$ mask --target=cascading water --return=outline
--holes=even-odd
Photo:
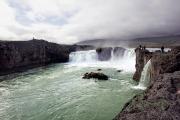
[[[75,63],[82,62],[97,62],[98,60],[98,55],[95,50],[90,50],[88,51],[82,51],[72,52],[69,56],[69,62]],[[112,49],[111,54],[111,61],[117,61],[126,60],[133,59],[135,58],[135,54],[134,49],[129,49],[125,50],[124,55],[122,56],[114,56],[113,51],[115,49]]]
[[[124,57],[122,58],[127,59],[132,59],[133,58],[134,60],[135,56],[135,52],[134,49],[127,49],[124,54]]]
[[[145,89],[146,89],[148,85],[150,80],[150,76],[151,64],[151,58],[146,64],[144,67],[142,72],[141,75],[140,81],[138,86],[134,88]]]
[[[69,62],[76,63],[89,62],[93,62],[98,61],[98,56],[95,50],[90,50],[88,51],[82,51],[72,52],[69,56]]]
[[[124,51],[124,55],[122,56],[115,56],[113,53],[114,48],[113,50],[112,48],[111,57],[111,61],[116,61],[129,60],[135,59],[135,53],[134,49],[127,49]]]
[[[134,68],[135,62],[135,54],[134,49],[131,49],[129,48],[122,52],[124,52],[124,53],[118,56],[119,55],[114,55],[113,51],[114,49],[111,52],[111,60],[109,61],[99,61],[98,59],[98,55],[95,50],[83,51],[72,52],[69,56],[69,67],[73,66],[86,67],[95,67],[104,68],[102,67],[109,68],[116,68],[117,70],[121,70],[129,72],[134,72],[135,70],[135,66]]]
[[[111,51],[111,60],[109,61],[114,61],[115,60],[114,51],[114,47]]]

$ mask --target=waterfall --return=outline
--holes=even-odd
[[[135,69],[135,53],[134,49],[127,49],[123,51],[118,51],[121,53],[119,54],[114,54],[114,48],[111,52],[111,60],[109,61],[102,61],[105,62],[106,62],[106,67],[107,65],[109,66],[113,66],[117,68],[117,69],[121,69],[121,70],[123,69],[129,71],[134,71]],[[89,65],[85,63],[96,63],[100,64],[103,62],[101,61],[99,61],[97,52],[95,51],[97,50],[90,50],[88,51],[78,51],[70,53],[69,58],[69,62],[74,64],[74,63],[80,65],[80,64],[86,66],[84,65]]]
[[[134,49],[127,49],[125,50],[123,55],[118,56],[114,55],[113,51],[115,50],[113,49],[112,48],[111,57],[111,61],[117,61],[128,60],[135,59],[135,53]]]
[[[70,53],[69,58],[69,62],[77,63],[86,62],[93,62],[98,61],[98,56],[95,50],[90,50],[88,51],[79,51]]]
[[[119,51],[119,53],[118,54],[114,54],[113,50],[111,52],[111,60],[107,61],[99,61],[97,52],[95,51],[97,50],[82,51],[78,51],[70,53],[69,58],[69,66],[74,66],[87,67],[87,66],[95,67],[104,68],[102,67],[108,68],[106,67],[113,68],[114,68],[118,70],[123,70],[125,72],[134,72],[135,70],[135,54],[134,49],[124,49],[123,51]]]
[[[115,58],[114,53],[114,48],[112,48],[111,53],[111,60],[109,61],[114,61]]]
[[[146,89],[148,85],[150,80],[150,76],[151,64],[151,58],[146,64],[143,69],[143,70],[141,74],[140,82],[139,83],[138,88],[142,89]]]
[[[124,54],[123,60],[124,59],[135,59],[135,53],[134,49],[127,49]]]

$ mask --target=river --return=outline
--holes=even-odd
[[[98,61],[97,56],[95,51],[85,51],[75,52],[70,54],[70,61],[66,63],[53,64],[48,66],[31,70],[21,73],[18,77],[4,81],[0,83],[0,119],[3,120],[110,120],[114,118],[120,111],[126,102],[128,102],[131,98],[137,94],[142,92],[142,90],[136,89],[132,86],[136,86],[138,84],[132,80],[133,73],[135,72],[135,54],[133,49],[127,49],[123,57],[119,58],[114,58],[112,55],[112,60],[104,62]],[[109,80],[105,81],[99,81],[95,79],[82,79],[83,75],[87,72],[102,72],[109,76]],[[98,69],[102,69],[101,71],[97,71]],[[122,72],[118,72],[119,69]]]

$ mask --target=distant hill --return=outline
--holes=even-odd
[[[142,38],[138,38],[131,41],[138,42],[144,42],[152,44],[153,45],[160,46],[164,45],[162,46],[176,46],[180,45],[180,35],[176,35],[178,36],[170,36],[160,37],[156,37]]]
[[[155,37],[139,38],[131,40],[120,40],[104,39],[99,39],[87,40],[75,43],[81,45],[93,45],[99,47],[109,46],[116,47],[114,46],[127,47],[136,47],[140,45],[145,45],[147,47],[155,47],[166,46],[164,47],[176,46],[180,45],[180,35],[176,35],[178,36],[171,36]]]

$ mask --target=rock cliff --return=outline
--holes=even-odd
[[[102,48],[97,48],[96,51],[98,55],[98,59],[101,61],[107,61],[111,59],[111,55],[112,47],[106,47]]]
[[[137,48],[135,49],[136,55],[136,66],[135,64],[136,71],[133,77],[133,78],[135,81],[139,81],[141,76],[141,73],[145,65],[148,61],[149,60],[151,59],[152,55],[152,53],[147,50],[139,49],[141,48]]]
[[[116,57],[123,57],[124,54],[126,49],[121,47],[115,47],[114,49],[111,47],[100,47],[96,49],[96,51],[98,55],[98,59],[101,61],[107,61],[111,59],[112,55],[112,54]]]
[[[61,62],[59,63],[68,62],[69,56],[70,53],[77,50],[85,50],[94,49],[94,47],[93,46],[81,45],[83,46],[75,45],[60,45],[55,43],[51,43],[43,40],[37,40],[33,39],[35,40],[25,41],[1,41],[0,44],[0,76],[5,75],[16,72],[21,72],[28,69],[46,65],[50,63],[54,63]]]
[[[114,119],[115,120],[136,120],[134,119],[145,120],[143,119],[151,120],[155,119],[160,120],[179,120],[180,118],[180,113],[179,115],[180,107],[180,47],[172,47],[171,52],[165,53],[156,52],[152,53],[144,53],[146,52],[139,49],[136,49],[136,55],[142,58],[136,58],[136,70],[138,70],[136,74],[141,70],[143,69],[141,68],[150,57],[151,59],[151,79],[149,84],[146,90],[142,93],[133,97],[128,103],[126,103],[121,111]],[[138,63],[140,61],[143,63]]]

